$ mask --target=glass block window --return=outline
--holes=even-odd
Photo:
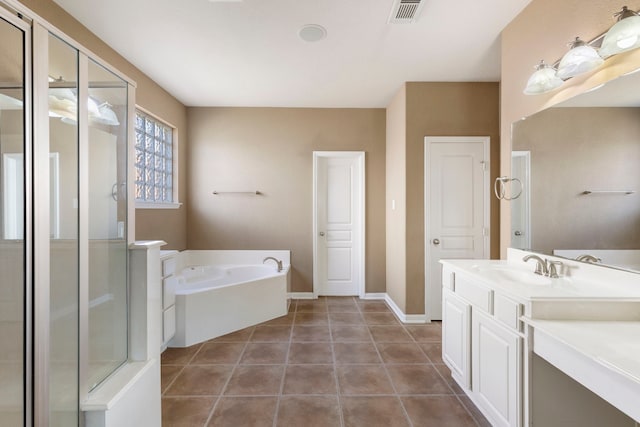
[[[162,204],[163,203],[173,203],[173,128],[157,119],[137,110],[135,130],[136,138],[135,145],[136,157],[135,161],[136,169],[135,183],[136,187],[135,197],[137,201],[141,202]]]

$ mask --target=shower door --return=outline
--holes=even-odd
[[[30,94],[26,88],[25,82],[29,77],[28,51],[30,32],[28,25],[0,6],[0,154],[2,158],[0,164],[0,201],[2,205],[0,216],[2,222],[0,246],[0,427],[27,425],[31,423],[30,412],[30,366],[26,361],[30,359],[30,305],[25,302],[30,301],[31,287],[31,266],[30,223],[24,219],[29,218],[31,209],[29,198],[31,184],[30,173],[31,166],[30,157],[31,138],[28,105]]]

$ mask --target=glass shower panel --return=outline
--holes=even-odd
[[[89,134],[89,210],[88,214],[89,236],[89,332],[88,371],[89,389],[93,388],[127,360],[128,348],[127,319],[127,189],[127,83],[90,59],[88,68],[89,86],[88,112]]]
[[[49,403],[51,426],[69,426],[78,425],[78,366],[79,362],[78,349],[79,331],[79,211],[78,207],[79,189],[78,168],[79,154],[78,113],[78,69],[79,55],[77,50],[55,36],[49,35],[49,134],[50,242],[50,371]]]
[[[24,422],[24,375],[25,371],[24,356],[25,334],[24,320],[25,312],[25,222],[25,180],[24,165],[26,138],[25,132],[24,87],[24,32],[0,17],[0,153],[2,158],[0,179],[2,231],[0,243],[0,332],[0,427],[21,426]]]

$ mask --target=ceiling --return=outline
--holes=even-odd
[[[228,0],[215,2],[204,0],[53,0],[132,63],[187,106],[352,107],[386,107],[403,82],[410,81],[500,81],[500,32],[531,0],[460,0],[454,3],[447,0],[425,0],[418,21],[412,24],[387,24],[394,0]],[[315,43],[305,42],[297,36],[304,24],[319,24],[326,28],[328,37]]]

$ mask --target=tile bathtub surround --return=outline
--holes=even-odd
[[[301,426],[351,427],[438,426],[486,426],[490,425],[451,379],[448,369],[441,361],[441,326],[439,322],[425,325],[404,325],[398,321],[384,302],[363,300],[353,297],[322,297],[316,300],[293,300],[290,312],[285,316],[187,348],[169,348],[162,355],[163,427],[248,426],[282,427]]]

